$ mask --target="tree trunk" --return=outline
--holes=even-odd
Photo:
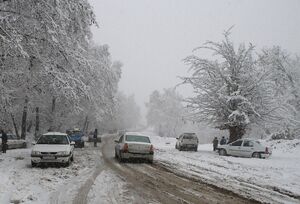
[[[245,128],[237,126],[233,126],[235,127],[229,127],[229,143],[230,143],[237,140],[242,138],[242,137],[245,133]]]
[[[16,135],[19,140],[20,138],[20,137],[17,127],[14,116],[11,112],[10,116],[11,114],[11,120],[12,118],[13,125],[15,132]]]
[[[82,131],[84,134],[86,131],[86,130],[88,122],[88,114],[85,119],[84,125]]]
[[[55,111],[56,101],[56,97],[53,97],[52,100],[51,113],[51,117],[50,126],[48,130],[49,131],[54,131],[55,129],[55,123],[54,125],[55,121]]]
[[[39,117],[39,107],[36,107],[36,112],[35,127],[35,132],[34,137],[35,135],[35,140],[37,140],[39,136],[39,122],[40,124]]]
[[[86,135],[88,135],[88,134],[89,120],[88,122],[87,120],[86,131]]]
[[[27,132],[31,132],[31,127],[32,129],[33,124],[32,120],[30,120],[28,125],[27,128]]]
[[[27,123],[26,125],[27,121],[27,114],[28,104],[28,100],[29,99],[25,98],[25,102],[23,112],[22,118],[21,129],[21,139],[25,139],[26,137],[26,131]]]

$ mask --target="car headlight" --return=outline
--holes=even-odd
[[[40,151],[32,151],[32,153],[30,154],[35,155],[40,155],[41,154]]]
[[[69,152],[67,151],[61,151],[56,154],[58,155],[69,155]]]

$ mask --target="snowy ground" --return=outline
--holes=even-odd
[[[131,199],[127,197],[131,194],[128,194],[126,188],[126,184],[120,177],[115,174],[110,170],[103,170],[96,179],[88,195],[88,199],[87,199],[89,204],[111,204],[128,203]]]
[[[186,176],[195,178],[220,187],[233,191],[246,197],[269,203],[300,203],[300,140],[284,141],[278,141],[268,142],[268,145],[273,147],[273,155],[267,159],[228,157],[223,157],[212,151],[212,144],[199,145],[198,152],[180,152],[175,149],[176,138],[164,138],[157,136],[152,136],[152,141],[156,147],[155,159],[158,163],[175,172]]]
[[[99,149],[76,149],[74,156],[75,161],[67,168],[48,167],[50,168],[31,168],[30,161],[30,149],[19,149],[7,151],[7,154],[0,154],[0,204],[13,203],[71,203],[80,186],[84,183],[89,176],[94,170],[96,161],[99,157],[100,152]]]

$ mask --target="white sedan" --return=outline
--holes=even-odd
[[[38,165],[36,164],[43,163],[56,163],[63,164],[67,167],[73,159],[73,151],[75,142],[70,142],[70,141],[67,135],[68,134],[56,132],[48,132],[50,133],[43,134],[38,140],[34,146],[31,153],[31,161],[32,167],[34,167]]]
[[[154,151],[153,145],[152,145],[149,137],[148,136],[133,132],[127,132],[123,134],[122,134],[119,140],[115,140],[116,143],[115,148],[115,157],[121,162],[122,162],[126,159],[141,159],[146,160],[150,163],[154,162],[153,161]]]
[[[220,145],[218,148],[219,155],[225,156],[228,155],[244,157],[266,158],[268,158],[271,154],[272,153],[270,148],[262,145],[260,142],[252,139],[240,139],[228,144],[224,145]]]

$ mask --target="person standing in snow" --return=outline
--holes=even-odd
[[[225,145],[226,144],[226,140],[224,136],[223,136],[221,140],[220,141],[220,145]]]
[[[4,130],[1,130],[2,136],[2,152],[5,153],[6,153],[7,147],[7,135]]]
[[[216,151],[218,146],[218,140],[216,136],[213,141],[213,151]]]
[[[94,137],[94,147],[97,147],[97,129],[95,129],[93,137]]]

